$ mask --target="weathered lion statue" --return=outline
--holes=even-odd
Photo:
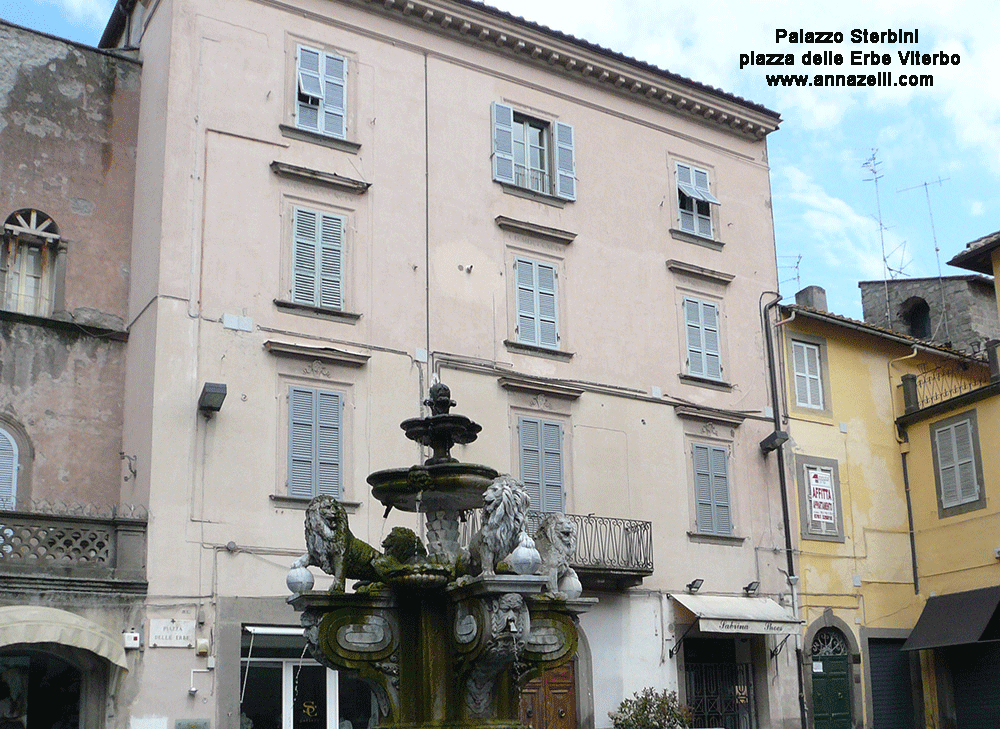
[[[561,513],[550,513],[541,522],[534,538],[536,548],[540,555],[542,563],[538,573],[549,578],[549,591],[555,593],[560,591],[560,582],[569,577],[578,582],[577,574],[569,564],[576,551],[577,525],[573,520]]]
[[[482,513],[482,527],[472,538],[469,545],[469,574],[474,574],[494,575],[497,563],[509,555],[518,545],[519,537],[525,529],[526,514],[530,505],[530,499],[523,485],[510,475],[502,475],[493,480],[484,495],[485,504]]]
[[[363,541],[354,537],[349,528],[347,514],[342,504],[331,495],[321,495],[312,499],[306,509],[305,522],[305,538],[308,551],[292,564],[293,568],[315,565],[335,578],[330,592],[344,592],[346,578],[377,582],[379,578],[373,562],[382,554]]]

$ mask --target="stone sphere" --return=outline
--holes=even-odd
[[[558,587],[559,591],[565,594],[568,599],[574,599],[580,597],[582,593],[582,584],[578,577],[573,570],[571,571],[559,581]]]
[[[295,594],[302,594],[311,591],[314,585],[314,576],[307,567],[294,567],[288,571],[286,578],[286,584],[289,590]]]
[[[541,564],[541,558],[539,553],[535,547],[533,541],[528,538],[521,541],[521,542],[510,555],[508,559],[511,566],[516,573],[522,575],[529,575],[534,574],[539,568]]]

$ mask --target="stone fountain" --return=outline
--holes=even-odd
[[[579,615],[597,601],[579,597],[579,583],[568,562],[575,548],[575,525],[560,514],[548,517],[534,539],[525,530],[528,496],[521,483],[486,466],[458,462],[449,452],[455,443],[473,443],[482,428],[465,416],[449,413],[454,404],[447,386],[435,384],[426,403],[432,415],[402,422],[407,437],[429,447],[433,454],[422,465],[376,472],[367,477],[373,494],[386,508],[425,514],[427,547],[410,530],[395,526],[379,551],[351,536],[343,507],[329,496],[314,499],[306,513],[306,539],[309,551],[294,564],[287,583],[296,595],[288,600],[301,614],[310,651],[319,662],[331,668],[353,670],[372,687],[380,709],[380,725],[411,729],[489,727],[496,729],[519,726],[519,690],[527,681],[572,659],[577,649]],[[459,525],[471,509],[482,509],[483,526],[466,547],[460,546]],[[315,565],[336,577],[330,592],[314,592],[309,565]],[[353,593],[344,592],[344,580],[350,578],[367,581]]]

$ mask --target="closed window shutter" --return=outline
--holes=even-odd
[[[557,311],[556,300],[556,272],[553,266],[541,263],[535,264],[537,272],[537,280],[538,343],[541,347],[556,348],[558,344]]]
[[[509,106],[494,102],[492,106],[492,125],[493,179],[499,182],[514,184],[515,180],[514,171],[513,142],[513,109]]]
[[[521,480],[527,490],[531,504],[530,508],[539,510],[542,503],[542,466],[541,433],[540,421],[533,419],[519,418],[519,440]]]
[[[342,450],[342,430],[341,425],[342,397],[337,393],[298,387],[289,387],[289,464],[288,487],[290,496],[308,498],[321,494],[339,496],[341,488]]]
[[[712,481],[710,461],[710,450],[707,446],[695,444],[693,448],[697,532],[701,533],[714,534],[715,530]]]
[[[710,452],[710,462],[713,486],[713,495],[715,511],[715,533],[722,535],[730,535],[732,531],[732,525],[729,498],[728,467],[727,461],[728,455],[727,450],[723,448],[711,447]]]
[[[18,453],[16,444],[12,437],[4,431],[0,430],[0,510],[13,510],[16,505],[16,494],[18,463]]]
[[[296,208],[294,212],[294,220],[292,300],[297,303],[317,306],[316,291],[317,278],[316,273],[317,252],[319,247],[318,241],[319,225],[317,212]]]
[[[324,53],[323,133],[340,138],[345,137],[346,81],[346,60],[339,56]]]
[[[960,504],[959,496],[958,473],[955,450],[955,434],[953,425],[938,429],[935,434],[937,445],[939,476],[940,480],[942,507],[949,508]]]
[[[321,55],[319,51],[303,47],[298,47],[297,76],[298,96],[297,123],[299,127],[316,131],[320,131],[320,120],[319,111],[323,104],[323,85],[321,81],[320,63]]]
[[[542,421],[541,425],[542,433],[542,449],[543,457],[541,510],[545,512],[562,512],[564,508],[563,493],[562,425],[556,422]]]
[[[718,380],[722,378],[718,312],[716,304],[685,298],[684,303],[686,338],[688,354],[688,374]]]
[[[517,323],[518,341],[527,344],[538,344],[538,315],[536,304],[535,267],[533,262],[522,259],[516,259],[515,264],[517,295]]]
[[[796,404],[801,407],[824,409],[823,401],[821,364],[819,347],[811,344],[793,341],[792,345],[796,398]]]
[[[684,305],[688,362],[688,374],[696,376],[704,376],[706,371],[702,339],[701,314],[701,307],[698,301],[690,299],[684,299]]]
[[[979,496],[979,487],[975,464],[972,421],[966,420],[954,425],[955,437],[956,463],[957,467],[959,487],[959,497],[962,504],[978,500]]]
[[[320,258],[318,262],[319,280],[318,300],[319,306],[338,310],[342,308],[342,267],[344,220],[337,216],[321,215],[320,245]]]
[[[822,385],[820,369],[820,363],[819,348],[810,345],[806,347],[806,369],[809,387],[809,401],[813,407],[823,409]]]
[[[556,142],[555,152],[556,182],[556,195],[567,200],[576,200],[575,154],[574,149],[574,130],[572,126],[557,121],[554,126]]]
[[[697,530],[700,533],[728,536],[732,534],[732,524],[728,475],[728,449],[700,444],[693,444]]]
[[[703,348],[705,359],[705,375],[712,379],[721,379],[721,361],[719,335],[718,312],[717,307],[712,303],[701,302]]]

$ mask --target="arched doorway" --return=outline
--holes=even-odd
[[[811,646],[811,659],[813,725],[815,729],[852,729],[850,646],[842,631],[835,627],[827,626],[818,630],[813,638]]]
[[[50,727],[54,729],[79,729],[81,725],[81,695],[82,671],[60,657],[42,650],[28,649],[0,649],[0,729],[21,729],[25,727]]]

